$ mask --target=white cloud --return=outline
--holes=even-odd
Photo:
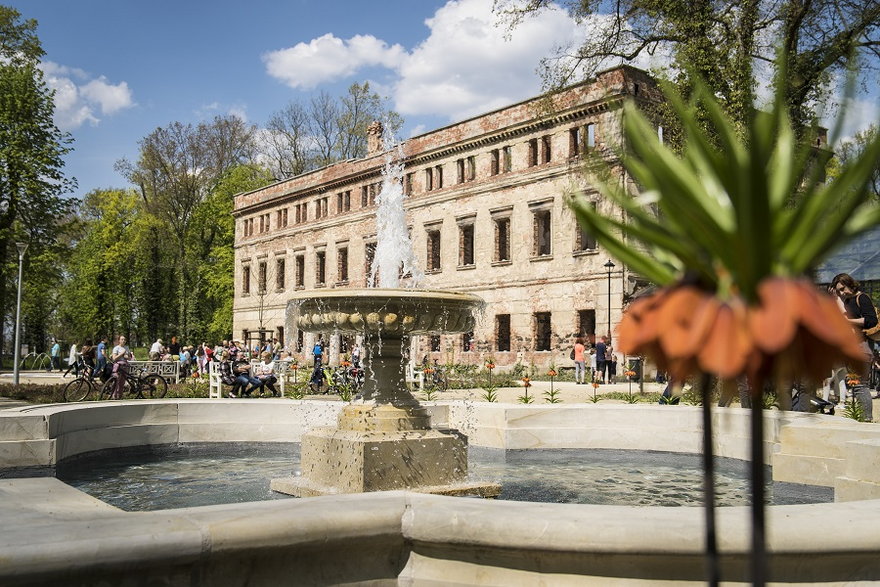
[[[369,35],[358,35],[347,40],[340,39],[329,33],[306,43],[298,43],[292,47],[270,52],[262,55],[268,73],[293,88],[310,89],[322,83],[333,81],[353,75],[362,67],[379,66],[395,70],[405,55],[405,50],[399,45],[389,46],[386,42]]]
[[[371,36],[361,34],[346,41],[329,34],[263,55],[267,73],[294,88],[311,89],[322,83],[333,82],[356,75],[364,67],[384,67],[398,76],[388,89],[395,108],[404,115],[434,115],[456,120],[504,106],[539,93],[541,88],[536,70],[542,57],[552,54],[555,47],[583,38],[584,32],[563,10],[549,10],[525,21],[506,38],[506,27],[492,11],[493,0],[451,0],[425,22],[430,31],[427,38],[410,52]]]
[[[540,92],[540,81],[535,72],[541,58],[552,53],[554,47],[566,44],[578,36],[578,26],[561,10],[550,10],[525,21],[505,40],[506,29],[492,12],[492,0],[458,0],[449,2],[426,21],[431,33],[409,56],[400,69],[401,78],[395,93],[396,108],[404,114],[441,114],[453,121],[510,104]]]
[[[72,130],[86,123],[93,125],[99,124],[98,112],[103,116],[110,116],[135,105],[130,88],[125,81],[111,85],[104,76],[93,79],[83,70],[72,68],[47,61],[41,64],[47,85],[55,91],[55,121],[59,128],[66,131]]]
[[[81,92],[84,98],[100,106],[102,114],[107,115],[111,115],[119,111],[132,106],[132,94],[127,83],[123,81],[115,85],[109,84],[104,76],[99,77],[101,78],[89,82],[81,88]]]

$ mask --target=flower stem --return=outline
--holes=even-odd
[[[703,408],[703,457],[704,479],[704,505],[706,520],[707,584],[714,587],[719,584],[719,566],[717,546],[715,516],[715,489],[713,435],[712,420],[711,375],[703,373],[700,380]]]

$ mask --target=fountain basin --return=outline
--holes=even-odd
[[[251,585],[356,583],[397,584],[657,584],[704,585],[702,509],[544,504],[457,499],[398,491],[133,513],[118,510],[50,478],[35,479],[0,479],[0,513],[8,528],[0,539],[4,555],[0,576],[2,585],[122,583],[136,575],[142,583]],[[770,579],[781,584],[847,584],[880,580],[879,490],[880,427],[831,417],[773,411],[765,413],[766,448],[774,466],[774,473],[835,487],[838,499],[869,499],[864,501],[767,508]],[[204,400],[148,401],[37,406],[0,411],[0,465],[6,477],[27,466],[44,468],[72,455],[117,447],[180,442],[295,442],[311,425],[335,421],[342,406],[339,402],[295,402],[283,400]],[[697,407],[599,404],[523,405],[446,402],[427,406],[435,420],[468,432],[474,445],[505,448],[566,447],[699,452],[701,412]],[[749,508],[733,507],[717,511],[723,581],[746,583],[749,542]],[[748,410],[732,408],[714,411],[717,455],[748,458]],[[839,480],[860,484],[858,491]]]
[[[475,295],[457,292],[390,288],[365,288],[299,292],[293,294],[288,303],[297,314],[296,327],[308,332],[330,332],[335,331],[379,335],[386,338],[399,338],[404,335],[437,332],[453,333],[471,331],[475,323],[474,312],[483,306],[483,300]]]

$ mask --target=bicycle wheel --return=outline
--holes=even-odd
[[[116,377],[115,375],[108,378],[102,385],[99,392],[98,397],[99,400],[104,401],[111,400],[114,391],[116,386]]]
[[[152,398],[164,398],[167,393],[168,387],[166,380],[161,376],[157,374],[150,374],[143,377],[141,384],[143,389],[146,393],[147,397]]]
[[[76,402],[85,400],[89,396],[92,391],[92,385],[90,381],[83,378],[79,378],[72,381],[66,385],[63,391],[63,397],[65,402]]]

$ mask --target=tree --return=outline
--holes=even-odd
[[[9,269],[17,266],[17,250],[14,243],[20,240],[29,242],[28,256],[32,258],[39,258],[54,246],[74,201],[62,198],[76,183],[63,174],[63,157],[70,151],[71,137],[57,128],[53,123],[54,107],[53,94],[44,81],[39,62],[44,53],[36,33],[37,22],[33,19],[22,21],[19,11],[0,5],[0,309],[0,320],[4,325],[16,306],[11,301],[16,273]],[[0,337],[0,355],[4,338]]]
[[[339,129],[339,137],[337,143],[337,155],[340,160],[364,157],[367,153],[367,128],[372,122],[377,120],[383,123],[385,130],[393,136],[402,128],[403,121],[399,114],[384,107],[383,101],[377,93],[370,91],[369,82],[361,84],[355,83],[350,86],[347,92],[341,99],[341,107],[337,122]]]
[[[274,177],[278,180],[298,175],[311,168],[312,164],[310,160],[312,153],[309,129],[309,116],[303,105],[297,102],[290,102],[287,106],[272,115],[267,123],[265,155],[268,161],[268,167],[273,170]]]
[[[842,141],[837,145],[835,160],[831,170],[829,170],[829,176],[834,177],[838,177],[841,167],[846,165],[859,158],[867,147],[875,140],[880,130],[876,124],[871,124],[868,128],[858,132],[850,139]],[[880,202],[880,161],[875,166],[869,186],[869,190],[872,195],[875,202]]]
[[[813,117],[812,106],[826,97],[828,79],[845,69],[851,56],[860,55],[863,67],[875,71],[880,50],[880,3],[876,0],[724,0],[717,1],[646,0],[565,0],[562,4],[580,23],[591,23],[590,35],[578,47],[563,47],[554,55],[543,60],[542,67],[548,89],[568,84],[580,75],[589,76],[616,61],[632,62],[638,58],[664,51],[671,55],[674,75],[687,96],[693,73],[703,78],[741,128],[750,114],[745,109],[751,104],[756,82],[751,69],[768,65],[777,69],[784,64],[788,74],[784,80],[786,104],[796,129],[805,128]],[[554,7],[558,3],[551,0],[495,0],[495,9],[511,28],[517,26],[523,19]],[[786,64],[778,63],[779,48],[784,49]]]
[[[61,290],[61,298],[68,301],[60,307],[60,318],[66,335],[77,341],[93,339],[101,335],[125,334],[133,343],[139,339],[138,317],[144,314],[141,310],[142,292],[153,285],[147,277],[153,267],[150,248],[145,246],[150,236],[150,228],[157,222],[146,211],[136,192],[129,190],[95,190],[86,195],[80,212],[81,230],[73,245],[68,265],[68,278]],[[150,290],[157,296],[162,292]]]
[[[381,120],[390,133],[397,133],[404,123],[399,114],[387,108],[382,98],[367,83],[353,83],[339,100],[322,91],[312,97],[306,106],[299,102],[291,102],[281,110],[272,115],[267,124],[264,155],[275,179],[282,180],[342,160],[365,157],[367,150],[367,127],[375,120]]]
[[[193,329],[197,338],[215,341],[231,337],[232,331],[234,256],[234,221],[232,215],[234,194],[260,188],[272,180],[266,169],[250,165],[241,165],[228,171],[217,186],[197,209],[193,223],[203,248],[199,252],[199,260],[197,271],[197,288],[201,295],[197,305],[196,323]]]
[[[207,123],[202,123],[196,126],[175,122],[166,127],[157,129],[140,141],[140,157],[136,165],[124,160],[117,162],[117,169],[138,187],[147,211],[156,216],[170,230],[171,242],[164,242],[161,228],[153,231],[152,246],[170,248],[174,256],[173,279],[176,291],[172,299],[160,301],[177,307],[175,331],[187,341],[194,333],[194,316],[200,295],[196,278],[198,265],[204,254],[213,244],[214,233],[208,229],[193,230],[197,211],[232,168],[250,161],[253,155],[253,127],[236,117],[218,117]]]

